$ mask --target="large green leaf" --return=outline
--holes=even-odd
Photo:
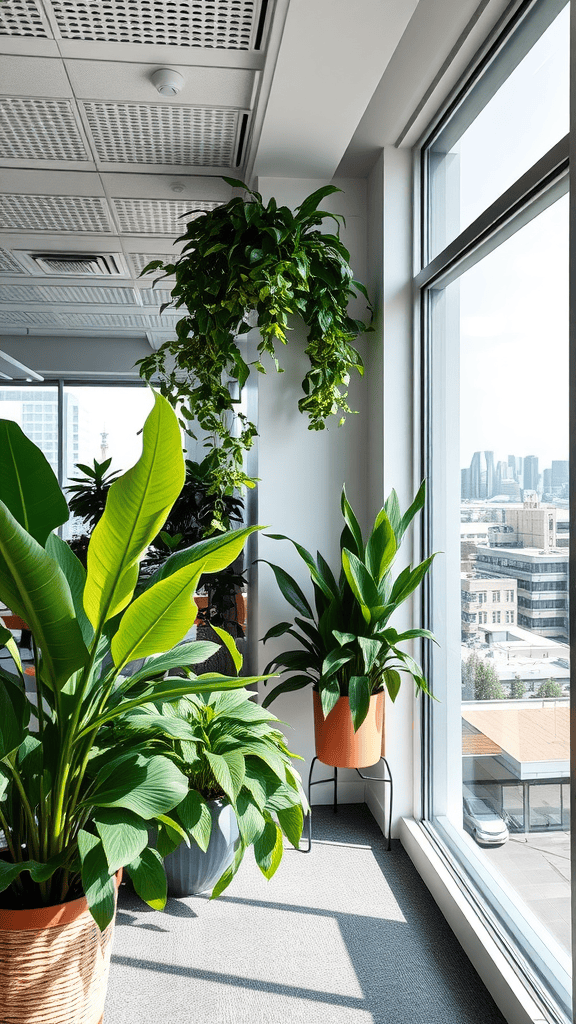
[[[344,548],[342,552],[342,566],[349,585],[360,606],[361,611],[365,621],[369,624],[371,620],[370,608],[379,606],[380,600],[376,584],[366,567],[355,554]]]
[[[266,822],[266,825],[262,833],[254,843],[254,852],[256,861],[260,869],[267,879],[271,878],[275,872],[281,861],[283,852],[282,833],[278,825],[271,820]]]
[[[97,807],[121,807],[132,811],[142,818],[148,820],[171,809],[181,802],[188,791],[187,779],[169,759],[160,755],[145,757],[139,754],[135,754],[125,760],[100,786],[97,779],[95,788],[86,802]]]
[[[321,680],[319,686],[322,710],[325,719],[326,718],[341,696],[339,683],[335,675],[329,678]]]
[[[83,605],[95,631],[125,607],[131,599],[138,576],[138,560],[150,542],[159,532],[184,484],[185,470],[177,417],[167,400],[155,393],[155,404],[144,425],[142,454],[135,466],[112,484],[109,491],[104,514],[92,533],[87,555],[88,569]]]
[[[157,851],[147,847],[142,853],[126,866],[132,880],[136,892],[148,905],[157,910],[162,910],[166,904],[167,894],[167,882],[162,859]]]
[[[205,755],[214,776],[218,784],[233,804],[242,788],[245,774],[245,762],[243,753],[237,749],[221,755],[205,749]]]
[[[295,805],[278,810],[277,813],[279,823],[282,830],[294,848],[298,850],[303,827],[303,812],[301,806]]]
[[[243,664],[243,658],[237,647],[233,638],[227,630],[222,629],[215,625],[212,625],[212,629],[219,637],[231,656],[236,672],[240,672]]]
[[[423,508],[425,500],[426,490],[426,483],[424,479],[421,484],[414,500],[402,518],[399,530],[398,543],[417,512]]]
[[[347,498],[345,488],[343,488],[341,496],[341,510],[349,530],[354,540],[354,545],[356,549],[355,553],[357,557],[362,558],[364,554],[364,547],[362,533],[360,526],[353,510]]]
[[[185,567],[141,594],[124,613],[111,645],[111,652],[115,665],[120,669],[130,661],[167,651],[182,640],[193,624],[197,616],[197,607],[194,601],[194,594],[203,568],[195,563]]]
[[[252,845],[257,838],[261,835],[264,830],[266,823],[266,819],[256,804],[251,794],[244,788],[237,798],[235,810],[239,828],[245,846]]]
[[[283,596],[300,614],[309,619],[313,619],[313,613],[305,596],[297,582],[281,567],[265,560],[260,560],[265,562],[273,569],[277,584]]]
[[[354,732],[356,732],[365,719],[369,709],[370,693],[370,685],[367,675],[351,677],[349,681],[349,700],[353,723]]]
[[[435,555],[435,553],[427,558],[412,570],[409,568],[405,577],[406,570],[401,573],[394,585],[391,593],[390,600],[396,607],[400,604],[419,586],[430,567]]]
[[[54,473],[42,451],[24,434],[19,425],[12,421],[1,419],[0,424],[0,497],[17,521],[43,547],[50,532],[68,520],[69,510]]]
[[[102,842],[98,837],[82,829],[78,833],[77,841],[81,864],[82,884],[90,912],[101,930],[107,927],[114,917],[115,907],[115,879],[110,874]]]
[[[92,818],[102,842],[110,874],[114,874],[119,868],[124,866],[141,853],[148,843],[148,828],[146,822],[139,816],[124,808],[102,807],[94,810]]]
[[[6,647],[12,658],[21,676],[23,673],[23,669],[19,650],[15,640],[11,631],[2,624],[2,620],[0,617],[0,648]]]
[[[43,863],[32,860],[19,862],[15,864],[0,859],[0,893],[8,888],[17,877],[24,871],[28,871],[32,879],[36,882],[46,882],[63,863],[67,856],[67,852],[65,851],[55,856],[48,861]]]
[[[84,589],[86,580],[86,573],[82,564],[68,544],[63,541],[57,534],[51,533],[46,542],[46,551],[58,563],[68,582],[76,615],[85,645],[90,644],[95,633],[84,611],[83,602]]]
[[[6,680],[0,680],[0,759],[5,758],[20,746],[27,734],[27,728],[30,717],[30,704],[20,687],[10,683]]]
[[[86,662],[88,655],[74,612],[73,602],[67,581],[59,566],[35,540],[19,524],[1,500],[0,502],[0,598],[17,614],[27,622],[42,653],[43,671],[53,685],[62,685],[71,674]]]
[[[321,677],[324,682],[336,673],[344,665],[349,663],[354,657],[354,651],[349,648],[341,647],[330,651],[323,661],[321,671]]]
[[[204,798],[196,790],[190,789],[183,800],[175,810],[184,827],[193,837],[201,849],[206,852],[210,839],[212,827],[212,819],[208,805]]]
[[[393,702],[395,700],[401,687],[401,678],[399,672],[394,669],[390,668],[384,670],[383,677],[390,696]]]
[[[365,673],[368,674],[377,660],[382,647],[382,641],[378,639],[370,638],[359,636],[357,639],[363,655]]]
[[[123,689],[128,688],[140,681],[163,675],[171,669],[179,668],[202,663],[219,650],[219,645],[209,641],[194,641],[178,644],[167,652],[147,659],[143,667],[125,679]]]
[[[297,690],[313,684],[315,680],[314,677],[306,675],[295,675],[282,682],[273,688],[265,697],[262,703],[262,707],[267,708],[280,694]]]
[[[197,543],[188,548],[171,555],[150,579],[148,586],[154,585],[158,581],[166,578],[175,572],[193,563],[202,564],[204,573],[212,573],[219,572],[233,562],[242,551],[247,538],[254,532],[266,528],[259,526],[252,526],[241,529],[228,531]]]
[[[396,535],[385,512],[381,520],[370,536],[366,545],[365,561],[367,569],[377,585],[389,568],[397,550]]]

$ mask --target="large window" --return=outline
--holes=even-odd
[[[569,713],[568,530],[569,526],[568,457],[568,4],[546,0],[522,4],[503,35],[488,44],[473,73],[420,148],[422,211],[422,268],[418,276],[426,379],[424,468],[431,496],[427,545],[444,553],[436,559],[426,615],[441,644],[428,669],[436,701],[427,708],[426,739],[425,819],[516,968],[524,971],[550,1019],[567,1020],[570,1004]]]

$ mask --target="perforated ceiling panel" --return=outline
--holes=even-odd
[[[6,98],[0,101],[0,156],[8,158],[43,160],[88,160],[88,156],[75,120],[71,103],[65,100]]]
[[[51,35],[44,20],[38,3],[33,0],[8,0],[0,5],[0,35],[27,36],[47,37]]]
[[[67,197],[15,194],[5,194],[0,197],[0,228],[18,230],[33,231],[94,232],[111,233],[104,201],[100,198],[67,196]]]
[[[135,276],[139,276],[147,265],[152,262],[160,260],[164,263],[177,258],[176,251],[173,255],[142,253],[133,253],[129,254],[129,260],[132,266]],[[150,283],[154,280],[154,272],[145,276],[144,281]],[[156,270],[156,277],[160,272]]]
[[[171,300],[171,294],[168,289],[154,288],[143,290],[141,293],[144,306],[158,306]]]
[[[104,2],[89,0],[50,0],[61,36],[66,39],[73,39],[245,50],[249,50],[257,0],[132,0],[125,4],[108,0]]]
[[[59,323],[66,327],[87,328],[95,327],[102,328],[132,329],[137,328],[146,329],[149,319],[146,315],[128,314],[120,314],[76,313],[58,313],[57,318]]]
[[[122,305],[134,305],[138,303],[134,289],[128,288],[116,288],[81,286],[57,286],[4,284],[0,293],[0,301],[7,303],[17,302],[22,303],[41,302],[57,304],[62,303],[91,304]]]
[[[154,329],[169,331],[173,329],[175,324],[184,314],[181,311],[178,316],[170,315],[167,312],[161,315],[151,315],[147,318],[149,322],[149,326]]]
[[[48,312],[5,311],[0,309],[0,325],[28,326],[54,326],[57,322],[56,315]]]
[[[22,266],[14,259],[9,251],[0,248],[0,273],[21,274],[25,273]]]
[[[217,202],[196,200],[182,201],[136,199],[114,199],[113,202],[121,231],[136,235],[141,234],[180,235],[185,232],[186,221],[198,213],[212,210],[219,205]],[[182,216],[186,214],[191,214],[188,218]],[[195,214],[190,213],[194,210]]]
[[[233,166],[239,113],[233,109],[217,109],[136,104],[119,104],[99,102],[86,102],[84,106],[98,157],[103,162],[170,164],[197,166]]]

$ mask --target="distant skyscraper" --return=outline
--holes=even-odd
[[[494,455],[493,451],[482,451],[475,452],[472,458],[470,468],[470,498],[475,499],[491,498],[495,493],[495,484]]]
[[[471,472],[470,468],[462,468],[461,471],[461,496],[463,500],[470,499],[471,495],[470,490]]]
[[[553,460],[551,467],[551,485],[552,489],[560,489],[569,482],[569,462],[565,461]]]
[[[525,490],[538,491],[539,478],[538,457],[532,455],[524,457],[523,489]]]

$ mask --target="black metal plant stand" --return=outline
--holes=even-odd
[[[337,798],[337,775],[338,769],[334,766],[334,775],[327,779],[323,779],[312,781],[312,777],[315,764],[319,759],[316,755],[312,761],[309,774],[308,785],[308,800],[310,807],[310,811],[308,815],[307,842],[308,846],[300,851],[306,853],[310,853],[312,842],[312,825],[311,792],[312,786],[328,782],[334,782],[334,792],[333,809],[336,814],[338,809]],[[363,775],[359,768],[355,769],[362,779],[366,781],[377,781],[390,786],[389,806],[387,836],[387,851],[391,851],[391,829],[393,802],[393,783],[391,771],[386,758],[382,756],[380,759],[384,764],[389,777],[381,777]]]

